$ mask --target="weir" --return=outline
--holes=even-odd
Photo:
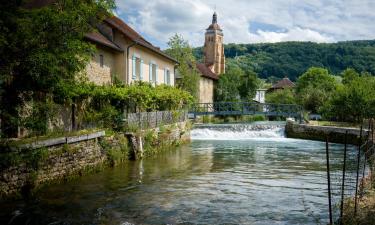
[[[272,123],[268,122],[266,123],[240,124],[210,124],[196,125],[191,132],[191,139],[194,140],[239,140],[262,139],[273,139],[271,140],[281,139],[285,140],[285,122],[278,122]]]

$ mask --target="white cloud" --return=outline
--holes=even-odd
[[[212,15],[216,4],[218,15],[218,21],[224,32],[226,43],[244,43],[290,41],[304,41],[329,42],[358,39],[375,39],[375,31],[373,23],[375,16],[373,10],[375,6],[375,1],[371,0],[246,0],[173,0],[150,0],[146,1],[134,0],[117,0],[117,13],[127,22],[137,30],[157,44],[161,44],[163,48],[169,37],[176,33],[183,35],[194,46],[203,46],[204,33],[211,21]],[[270,24],[282,28],[283,32],[259,28],[251,33],[249,27],[253,21],[263,24]]]

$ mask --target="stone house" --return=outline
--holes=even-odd
[[[219,75],[225,73],[225,60],[223,40],[223,32],[217,22],[217,16],[216,11],[213,15],[212,23],[206,30],[205,36],[204,51],[203,49],[204,57],[204,62],[196,65],[197,69],[200,73],[201,77],[199,84],[199,103],[210,103],[214,102],[214,90],[215,82],[219,79]]]
[[[103,21],[103,23],[98,26],[96,31],[85,36],[87,40],[96,45],[97,51],[93,56],[91,62],[87,65],[86,72],[89,80],[99,85],[112,83],[116,78],[126,84],[130,84],[136,81],[142,81],[149,82],[156,85],[163,84],[174,86],[175,82],[175,69],[179,62],[167,55],[157,47],[154,46],[118,17],[113,16]]]

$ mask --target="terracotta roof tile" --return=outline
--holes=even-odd
[[[295,87],[295,85],[292,81],[288,80],[290,79],[286,77],[284,78],[276,83],[276,84],[273,85],[271,89],[276,89],[291,88]]]
[[[205,65],[206,64],[201,63],[197,63],[196,66],[198,70],[201,74],[203,76],[210,79],[214,80],[218,80],[219,78],[215,73],[211,71],[212,70]]]
[[[89,40],[105,46],[118,51],[123,52],[123,50],[114,43],[98,32],[93,32],[88,34],[87,35],[86,33],[85,38]]]
[[[111,17],[106,19],[105,21],[120,31],[126,36],[136,43],[153,51],[163,56],[176,63],[178,63],[179,62],[162,51],[158,48],[154,46],[149,42],[146,40],[139,34],[118,17],[114,16]]]

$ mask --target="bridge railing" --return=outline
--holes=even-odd
[[[206,114],[223,115],[242,115],[261,114],[271,116],[300,116],[302,112],[302,107],[298,105],[288,104],[277,104],[267,103],[245,102],[215,102],[213,103],[198,103],[194,104],[190,107],[189,112],[198,115]]]

